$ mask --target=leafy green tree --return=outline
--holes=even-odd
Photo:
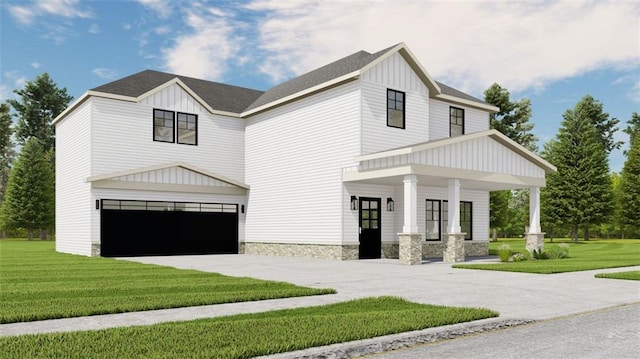
[[[72,99],[65,88],[60,89],[47,73],[37,76],[35,80],[27,82],[22,90],[13,90],[20,98],[19,100],[13,99],[8,100],[9,104],[14,108],[17,114],[18,120],[15,131],[16,137],[19,144],[23,144],[32,137],[39,139],[42,143],[45,151],[55,147],[55,142],[54,128],[52,124],[53,119],[59,115],[68,105]]]
[[[490,115],[490,122],[491,128],[495,129],[531,151],[537,151],[537,138],[532,132],[534,124],[529,122],[532,114],[530,99],[523,99],[516,101],[511,100],[509,91],[495,83],[484,91],[485,102],[499,107],[500,111]],[[523,190],[519,190],[513,193],[509,190],[503,191],[492,191],[490,197],[490,208],[491,218],[490,223],[493,233],[493,240],[497,240],[497,229],[509,226],[509,232],[516,233],[523,228],[527,220],[521,216],[523,209],[515,207],[522,205],[521,200]],[[524,210],[529,205],[524,202]]]
[[[635,233],[640,233],[640,120],[637,113],[634,113],[628,127],[624,131],[630,134],[630,145],[622,172],[621,176],[619,197],[620,209],[620,221],[623,227],[628,229]]]
[[[11,137],[12,135],[12,127],[11,129],[12,121],[9,112],[10,108],[8,104],[4,103],[0,105],[0,204],[2,203],[11,167],[11,164],[15,156],[14,145]]]
[[[623,142],[614,140],[614,134],[618,129],[617,125],[620,121],[615,118],[610,118],[608,113],[604,112],[603,104],[590,95],[586,95],[575,105],[574,112],[576,113],[584,120],[590,121],[595,127],[606,152],[608,154],[614,149],[619,149]]]
[[[26,141],[11,171],[2,208],[4,225],[8,228],[26,228],[28,233],[28,239],[32,241],[34,229],[52,227],[54,220],[54,203],[53,174],[50,165],[45,158],[44,148],[38,139],[34,137]]]
[[[565,112],[561,127],[555,139],[546,145],[543,152],[543,157],[558,168],[558,172],[547,176],[547,187],[543,189],[544,197],[542,212],[548,212],[545,219],[552,223],[563,223],[570,226],[572,240],[577,241],[579,229],[585,225],[585,236],[588,240],[588,225],[598,225],[608,222],[614,209],[612,187],[607,158],[608,154],[598,130],[592,121],[588,118],[589,114],[579,102],[573,110],[569,109]]]

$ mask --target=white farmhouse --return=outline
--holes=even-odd
[[[450,262],[488,253],[489,221],[489,190],[530,188],[530,232],[526,234],[528,249],[541,248],[543,235],[539,223],[539,189],[545,185],[545,176],[556,168],[500,133],[489,129],[489,115],[499,109],[432,79],[404,43],[373,53],[361,51],[262,92],[173,74],[147,70],[89,90],[54,120],[56,132],[56,250],[83,255],[123,256],[220,253],[240,253],[341,259],[398,258],[402,263],[417,264],[427,257],[441,257]]]

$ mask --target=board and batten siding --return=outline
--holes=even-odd
[[[472,202],[472,241],[488,241],[489,237],[489,191],[472,190],[461,188],[460,193],[460,200],[465,201]],[[417,220],[418,228],[423,240],[426,238],[426,200],[448,200],[448,189],[443,187],[419,186],[417,190]],[[400,234],[403,225],[404,217],[404,199],[402,187],[396,189],[397,194],[394,198],[395,202],[395,226]]]
[[[91,175],[91,113],[93,99],[88,99],[63,120],[56,124],[56,218],[56,251],[82,255],[91,255],[91,215],[94,204],[91,199],[91,191],[90,184],[84,180]]]
[[[244,120],[194,111],[199,109],[194,100],[187,101],[183,99],[185,91],[170,91],[175,85],[153,95],[139,103],[135,103],[99,98],[93,100],[92,131],[92,176],[104,175],[116,172],[175,162],[184,162],[226,177],[239,181],[244,183]],[[153,108],[179,112],[195,113],[198,117],[197,146],[153,141]],[[178,94],[181,99],[173,98],[168,94]]]
[[[363,161],[360,166],[362,170],[379,169],[412,164],[418,164],[431,166],[452,168],[527,177],[538,178],[545,178],[545,170],[495,140],[485,136],[466,141],[457,142],[416,152]]]
[[[429,137],[429,92],[427,87],[398,52],[389,57],[362,74],[360,79],[362,95],[362,155],[410,145],[427,141]],[[405,128],[401,129],[387,126],[387,89],[405,92]]]
[[[340,244],[342,240],[342,167],[353,164],[353,158],[359,154],[360,91],[358,81],[353,81],[255,116],[247,120],[246,131],[246,183],[250,186],[246,225],[246,241],[253,242],[326,244]]]
[[[465,134],[489,130],[490,129],[489,120],[489,112],[484,111],[460,105],[434,99],[429,99],[429,110],[430,126],[429,141],[450,137],[450,107],[455,107],[464,109],[465,115]]]
[[[239,234],[239,241],[242,241],[244,237],[244,227],[245,215],[241,213],[240,207],[247,204],[245,195],[230,195],[177,192],[167,192],[136,190],[93,188],[92,195],[94,199],[138,200],[145,201],[193,202],[204,203],[215,203],[238,204]],[[94,210],[95,206],[91,211],[91,221],[92,227],[91,237],[96,239],[99,243],[100,233],[100,210]],[[161,222],[157,225],[163,225]]]

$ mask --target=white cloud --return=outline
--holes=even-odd
[[[88,31],[92,34],[97,34],[101,32],[99,25],[94,23],[94,24],[91,25]]]
[[[245,8],[266,13],[259,25],[261,49],[268,52],[261,69],[275,81],[302,73],[359,50],[376,51],[400,42],[405,42],[427,70],[436,78],[467,91],[479,93],[495,81],[514,92],[529,88],[542,89],[550,82],[574,76],[597,68],[617,66],[636,68],[640,63],[638,21],[640,14],[640,2],[582,1],[553,1],[497,2],[492,1],[454,2],[397,0],[393,1],[344,1],[330,0],[312,3],[305,1],[255,0]]]
[[[41,64],[37,62],[33,62],[30,64],[32,68],[37,69],[43,66],[41,65],[43,64]]]
[[[38,1],[33,3],[32,6],[8,5],[7,8],[16,21],[24,25],[32,25],[37,17],[47,15],[52,15],[67,18],[93,18],[93,13],[89,10],[83,9],[81,8],[78,0],[48,0],[46,1]]]
[[[12,91],[15,89],[22,89],[28,80],[27,78],[18,71],[13,70],[11,71],[6,71],[1,74],[0,81],[0,102],[3,102],[8,99],[13,98],[17,98],[17,95]]]
[[[122,26],[123,29],[126,30],[130,30],[132,27],[132,25],[128,23],[124,23]]]
[[[113,80],[117,78],[118,77],[118,73],[115,69],[105,68],[96,68],[92,70],[93,74],[101,78],[109,80]]]
[[[168,26],[161,26],[154,29],[154,32],[159,35],[163,35],[168,34],[171,30],[172,29]]]
[[[185,22],[191,31],[180,35],[173,39],[173,45],[162,50],[166,68],[171,72],[189,76],[214,80],[220,80],[227,67],[226,63],[232,57],[237,54],[241,40],[234,33],[234,28],[225,17],[217,16],[223,12],[215,11],[204,12],[198,7],[186,11]]]
[[[170,1],[160,0],[138,0],[139,3],[157,13],[160,17],[164,18],[168,18],[172,13]]]

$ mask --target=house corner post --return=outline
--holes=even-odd
[[[399,261],[403,264],[414,265],[422,263],[422,249],[421,236],[418,229],[417,222],[417,175],[405,175],[403,182],[404,186],[404,221],[402,233],[398,234],[399,238]]]
[[[461,233],[460,218],[460,179],[449,179],[448,184],[448,226],[444,244],[445,249],[443,255],[443,261],[451,263],[459,262],[463,262],[465,258],[464,240],[466,233]]]
[[[525,233],[525,249],[530,252],[536,251],[541,253],[544,249],[544,234],[541,230],[540,221],[540,187],[531,187],[530,190],[529,219],[529,229],[527,233]]]

